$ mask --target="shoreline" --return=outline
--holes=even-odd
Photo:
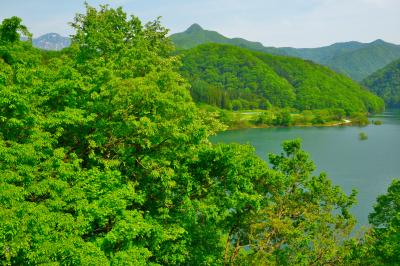
[[[282,128],[301,127],[332,127],[349,126],[353,126],[353,124],[351,120],[345,119],[341,122],[334,121],[336,122],[333,124],[328,123],[324,124],[301,124],[286,126],[280,126],[260,125],[252,125],[244,127],[229,127],[224,131],[233,131],[245,129],[249,129],[266,128]]]

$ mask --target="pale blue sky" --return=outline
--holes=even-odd
[[[369,42],[379,38],[391,42],[400,44],[400,0],[246,0],[203,0],[199,1],[189,0],[116,0],[112,1],[98,0],[87,0],[88,4],[95,5],[106,2],[112,6],[123,6],[126,12],[138,16],[145,22],[161,15],[163,24],[170,29],[172,33],[183,31],[194,22],[199,23],[204,28],[217,31],[229,37],[241,37],[255,41],[259,41],[268,46],[314,47],[328,45],[332,43],[354,40],[364,42]],[[0,0],[0,20],[15,15],[22,17],[25,24],[36,37],[44,33],[55,32],[68,36],[72,31],[68,24],[77,12],[83,12],[83,0]]]

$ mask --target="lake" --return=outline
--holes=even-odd
[[[234,143],[247,143],[253,145],[261,158],[267,160],[267,153],[281,153],[281,144],[284,140],[299,138],[303,140],[303,149],[310,154],[317,167],[317,172],[325,171],[335,184],[339,185],[349,194],[353,188],[358,191],[358,203],[351,212],[357,217],[358,226],[368,225],[368,215],[372,210],[378,195],[385,193],[393,178],[400,178],[400,110],[392,110],[371,118],[371,120],[382,120],[383,126],[371,125],[364,127],[343,126],[339,127],[302,127],[280,128],[247,129],[223,132],[212,138],[212,142]],[[368,136],[368,140],[360,140],[359,135],[362,131]]]

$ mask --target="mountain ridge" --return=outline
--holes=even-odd
[[[49,33],[42,35],[37,38],[32,39],[32,45],[37,48],[44,50],[57,50],[55,51],[61,50],[71,45],[71,39],[68,37],[61,36],[60,34],[56,33]]]
[[[389,43],[379,39],[369,43],[363,43],[355,41],[343,42],[336,43],[326,46],[314,48],[272,47],[263,45],[262,43],[250,41],[242,38],[229,38],[217,32],[203,29],[199,24],[196,23],[189,27],[190,31],[172,34],[170,37],[178,49],[189,49],[201,44],[208,43],[214,43],[229,44],[253,50],[276,55],[282,55],[303,58],[327,66],[336,71],[346,75],[357,81],[360,81],[392,61],[400,58],[400,45]],[[367,52],[362,51],[367,48]]]
[[[199,23],[194,23],[184,31],[170,35],[170,38],[174,43],[178,51],[192,48],[205,43],[213,43],[228,44],[252,50],[275,55],[291,56],[313,61],[319,64],[325,65],[339,73],[347,75],[357,81],[361,81],[375,72],[397,59],[400,59],[400,45],[390,43],[381,39],[377,39],[369,43],[364,43],[356,41],[342,42],[334,43],[330,45],[314,48],[279,47],[265,46],[260,42],[247,40],[239,37],[229,38],[215,31],[204,29]],[[70,38],[62,36],[56,33],[48,33],[33,39],[32,43],[36,47],[45,50],[60,50],[69,46],[71,42]]]

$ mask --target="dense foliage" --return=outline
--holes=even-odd
[[[386,266],[399,265],[400,259],[400,180],[395,178],[389,187],[386,194],[379,196],[375,205],[374,210],[369,216],[369,220],[371,227],[360,240],[362,241],[356,241],[351,244],[352,253],[349,258],[353,265],[384,265]]]
[[[260,52],[255,52],[234,46],[215,44],[205,44],[189,50],[182,52],[182,59],[183,65],[181,69],[182,75],[190,81],[192,95],[195,101],[202,102],[223,108],[236,110],[241,109],[267,109],[272,106],[279,107],[293,107],[300,110],[339,108],[350,114],[356,112],[378,112],[383,110],[383,101],[366,90],[350,79],[309,61],[289,57],[268,55]]]
[[[182,54],[182,73],[190,82],[193,99],[198,102],[203,102],[223,108],[228,109],[252,109],[259,108],[266,109],[272,105],[279,107],[284,107],[291,106],[295,99],[295,94],[293,88],[287,80],[281,77],[269,66],[254,56],[251,51],[238,48],[234,46],[223,46],[215,44],[208,44],[197,47]]]
[[[169,55],[172,49],[165,31],[156,21],[143,26],[136,17],[128,18],[124,12],[103,7],[99,11],[88,6],[86,15],[78,15],[73,24],[76,30],[73,47],[57,56],[44,56],[29,43],[15,41],[2,46],[0,83],[1,101],[0,138],[1,214],[0,231],[1,237],[0,258],[5,264],[20,265],[35,265],[57,262],[63,265],[112,265],[178,264],[189,260],[193,238],[187,231],[198,222],[186,214],[198,210],[200,215],[208,215],[207,207],[195,204],[201,197],[207,179],[195,181],[191,178],[190,165],[204,147],[208,147],[207,138],[214,128],[212,119],[202,118],[191,99],[184,81],[174,70],[177,60]]]
[[[7,18],[9,19],[4,19],[0,27],[0,40],[2,44],[7,43],[12,43],[18,41],[21,36],[31,38],[31,34],[30,34],[25,26],[21,24],[22,20],[20,18],[13,16],[15,17]]]
[[[372,91],[384,99],[386,104],[390,107],[400,107],[400,60],[398,60],[393,62],[387,66],[379,70],[364,80],[362,83]]]
[[[285,142],[282,155],[270,155],[270,165],[258,157],[253,147],[241,145],[212,145],[207,138],[223,127],[212,116],[199,110],[191,99],[187,83],[178,72],[179,60],[171,55],[172,47],[165,30],[157,20],[143,25],[137,17],[128,17],[121,8],[113,9],[103,5],[98,9],[86,5],[86,13],[77,15],[72,24],[76,31],[71,47],[61,52],[45,53],[32,47],[31,43],[8,38],[2,39],[0,45],[0,258],[2,265],[253,265],[332,265],[345,264],[354,256],[353,241],[348,236],[355,221],[349,213],[355,194],[345,195],[339,187],[333,186],[325,174],[312,175],[314,167],[298,140]]]
[[[223,109],[214,106],[203,104],[199,104],[198,107],[211,113],[215,114],[218,119],[231,129],[236,129],[264,127],[271,127],[306,126],[328,126],[351,125],[355,125],[364,126],[369,124],[368,116],[363,113],[355,113],[350,116],[347,116],[343,109],[329,109],[305,110],[300,112],[291,108],[272,108],[268,110],[247,110],[235,111]]]
[[[245,48],[270,54],[292,56],[314,61],[315,62],[329,67],[339,72],[347,75],[355,80],[360,81],[386,65],[392,61],[400,58],[400,46],[389,43],[379,40],[369,43],[360,43],[355,41],[342,43],[336,43],[330,46],[315,48],[295,48],[285,47],[281,48],[267,47],[258,42],[254,42],[239,38],[228,38],[214,31],[203,30],[199,25],[195,24],[183,32],[171,35],[171,39],[179,49],[189,49],[205,43],[212,43],[229,44]]]
[[[379,197],[378,196],[377,203],[374,208],[374,212],[369,215],[369,221],[373,227],[372,232],[371,254],[372,260],[378,261],[385,265],[397,265],[400,261],[400,180],[394,180],[388,189],[386,194]]]
[[[346,113],[363,112],[381,112],[385,106],[381,99],[370,93],[359,85],[343,75],[337,74],[329,69],[320,65],[307,61],[295,58],[268,55],[263,53],[257,53],[257,57],[272,67],[278,74],[287,79],[294,88],[296,93],[296,100],[295,107],[301,110],[332,108],[337,108],[344,109]]]

